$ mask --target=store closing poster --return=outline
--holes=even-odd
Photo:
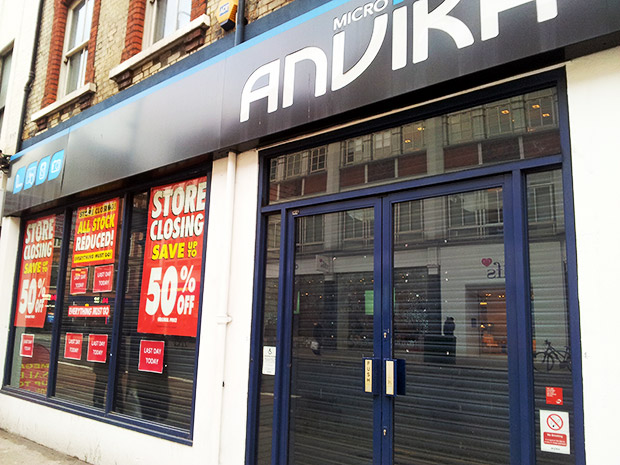
[[[45,323],[48,302],[50,298],[49,289],[54,249],[54,236],[56,217],[50,216],[27,222],[24,237],[19,286],[18,304],[14,324],[18,327],[33,327],[42,328]]]
[[[109,264],[114,263],[115,259],[116,233],[119,210],[119,199],[113,199],[108,201],[84,207],[78,209],[75,230],[72,268],[85,266]]]
[[[144,333],[196,337],[197,329],[204,228],[207,180],[205,176],[184,182],[152,188],[150,194],[148,225],[143,270],[138,325],[137,332]]]

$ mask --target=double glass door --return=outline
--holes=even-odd
[[[366,464],[510,464],[511,410],[519,407],[509,401],[509,359],[516,324],[511,323],[511,306],[508,294],[511,264],[506,262],[506,238],[512,237],[505,219],[504,187],[500,181],[494,184],[462,186],[446,190],[402,194],[327,207],[313,207],[289,212],[286,237],[288,249],[286,303],[288,308],[285,340],[290,341],[282,408],[284,412],[280,462],[291,465]]]

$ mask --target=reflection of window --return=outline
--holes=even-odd
[[[533,131],[539,128],[552,127],[556,127],[558,123],[557,97],[553,89],[548,90],[526,95],[526,102],[528,130]]]
[[[456,144],[473,140],[474,136],[471,111],[462,112],[451,114],[446,117],[447,121],[447,127],[448,131],[447,138],[450,144]]]
[[[9,75],[11,66],[12,58],[12,53],[10,50],[9,52],[0,57],[0,131],[2,126],[4,111],[5,107],[8,88]]]
[[[448,207],[449,235],[452,237],[483,237],[502,233],[503,229],[502,189],[490,189],[485,191],[479,191],[463,193],[448,196]]]
[[[88,43],[90,38],[93,7],[94,0],[83,0],[73,5],[70,9],[67,20],[67,28],[65,38],[65,46],[63,55],[64,59],[64,95],[68,94],[79,88],[85,84],[86,67],[88,56]]]
[[[516,122],[515,118],[518,110],[512,108],[510,101],[504,101],[485,108],[485,114],[487,125],[488,136],[497,136],[514,132],[514,127]]]
[[[301,175],[302,163],[301,164],[302,157],[302,153],[296,153],[291,155],[286,158],[286,177],[288,178]]]
[[[356,138],[347,140],[343,142],[343,164],[346,165],[360,162],[366,160],[369,147],[370,136],[363,136]]]
[[[366,209],[362,210],[355,210],[344,212],[342,215],[342,235],[345,247],[351,247],[361,245],[366,245],[374,238],[374,213],[372,209]]]
[[[270,172],[269,177],[270,181],[275,181],[277,180],[278,172],[278,167],[279,163],[282,158],[283,157],[278,157],[280,158],[275,158],[270,161]]]
[[[300,218],[298,224],[297,235],[298,233],[297,242],[298,245],[309,245],[322,244],[324,236],[324,215],[318,215],[314,216],[311,216]]]
[[[325,169],[326,157],[326,147],[321,147],[316,149],[312,149],[310,152],[310,162],[311,160],[310,169],[310,173],[321,171]]]
[[[292,178],[296,178],[310,174],[325,171],[326,167],[327,153],[327,145],[312,149],[281,156],[271,159],[269,166],[269,179],[273,182],[277,182]]]
[[[550,128],[557,127],[557,95],[555,89],[548,89],[539,91],[449,114],[444,117],[444,135],[446,146],[517,134],[534,131],[540,128]]]
[[[424,122],[418,122],[410,124],[402,126],[402,153],[406,153],[424,148],[425,144],[424,139],[425,129]]]
[[[399,131],[397,127],[396,129],[383,131],[373,134],[373,154],[372,158],[375,159],[388,157],[399,151]]]
[[[171,34],[184,25],[190,23],[191,13],[191,0],[150,0],[151,9],[150,16],[152,19],[152,31],[150,37],[146,38],[150,45]]]
[[[269,251],[274,250],[279,250],[280,244],[280,237],[281,221],[279,216],[275,215],[269,217],[267,229],[267,235],[268,241],[267,248]]]
[[[423,228],[423,214],[422,201],[414,201],[396,204],[394,213],[396,218],[395,229],[395,237],[397,242],[421,235]]]
[[[528,187],[527,195],[528,203],[528,219],[530,227],[530,234],[555,233],[563,220],[557,217],[558,203],[561,207],[561,191],[557,191],[560,180],[554,179],[553,175],[557,176],[556,172],[540,173],[536,177],[532,177]],[[555,197],[559,195],[560,201]]]

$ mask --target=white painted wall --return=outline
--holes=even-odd
[[[620,311],[618,300],[619,274],[616,267],[620,262],[620,247],[619,243],[620,219],[617,202],[620,167],[620,47],[611,50],[581,58],[567,64],[568,93],[574,189],[580,311],[582,342],[586,457],[588,465],[603,465],[618,463],[616,419],[620,417],[620,404],[618,400],[620,381],[620,364],[618,360],[618,326]]]
[[[227,159],[214,162],[210,203],[199,360],[193,446],[187,446],[71,414],[5,395],[0,394],[0,427],[55,449],[97,465],[131,464],[136,465],[166,465],[179,463],[187,465],[241,465],[244,461],[252,303],[258,180],[258,154],[254,151],[237,156],[234,192],[234,211],[231,235],[225,224],[229,205],[226,200],[227,184]],[[0,238],[0,295],[12,295],[16,255],[19,239],[19,220],[5,217]],[[0,299],[0,373],[3,373],[11,311],[10,299]],[[217,317],[225,298],[231,323],[222,325]],[[224,287],[222,269],[230,259],[230,287]],[[222,363],[224,378],[215,376]],[[232,240],[232,251],[225,245]],[[226,329],[225,340],[221,330]]]

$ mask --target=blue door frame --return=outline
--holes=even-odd
[[[265,247],[267,215],[279,214],[281,218],[281,237],[290,239],[281,241],[278,304],[278,349],[286,356],[277,358],[277,374],[273,424],[272,465],[285,465],[287,454],[288,383],[291,342],[291,332],[284,315],[292,302],[291,282],[294,271],[291,267],[294,253],[293,211],[298,210],[298,216],[372,206],[383,215],[384,220],[375,222],[375,238],[381,238],[375,245],[375,265],[383,279],[375,279],[374,308],[391,309],[391,218],[386,218],[396,202],[441,195],[491,186],[503,186],[506,274],[510,277],[506,282],[509,332],[509,379],[511,432],[511,463],[533,465],[536,461],[536,440],[532,361],[532,333],[529,291],[530,287],[525,174],[560,167],[562,174],[565,216],[567,275],[567,294],[573,367],[572,376],[574,395],[574,422],[571,426],[574,437],[575,464],[585,464],[583,399],[579,313],[577,293],[577,270],[568,113],[565,76],[561,70],[545,73],[473,93],[429,106],[433,113],[448,111],[457,107],[500,98],[508,95],[553,85],[558,87],[561,145],[562,153],[548,157],[522,160],[461,171],[313,198],[304,198],[284,204],[261,205],[258,212],[257,256],[255,274],[253,334],[249,390],[246,465],[256,465],[258,399],[260,388],[260,363],[262,312],[262,294],[264,285]],[[392,434],[382,437],[382,425],[391,425],[393,421],[392,400],[383,397],[375,411],[375,418],[380,415],[375,427],[375,463],[387,465],[392,461]],[[261,164],[260,198],[268,198],[268,162]],[[392,328],[390,311],[385,309],[379,325],[375,324],[375,337],[380,327]],[[391,343],[386,341],[378,348],[383,357],[391,353]],[[279,154],[284,149],[280,148],[267,153]],[[362,126],[369,128],[377,123],[371,123]]]
[[[504,236],[508,330],[508,350],[510,410],[511,464],[534,463],[534,403],[530,365],[531,355],[531,326],[529,310],[526,248],[524,244],[524,195],[520,172],[516,170],[505,174],[400,192],[385,196],[373,196],[355,200],[287,209],[282,226],[283,267],[281,293],[283,303],[278,320],[278,378],[276,382],[272,463],[286,465],[288,449],[288,420],[291,370],[292,309],[294,304],[293,286],[295,269],[295,219],[306,216],[339,212],[354,209],[373,208],[375,212],[374,233],[374,307],[381,310],[374,313],[374,327],[375,359],[381,360],[379,394],[374,399],[374,464],[388,465],[392,463],[394,434],[394,398],[385,395],[385,360],[393,358],[392,349],[393,325],[392,319],[393,207],[397,203],[478,190],[501,187],[503,192]],[[364,376],[360,359],[360,377]],[[360,391],[360,395],[369,395]]]

